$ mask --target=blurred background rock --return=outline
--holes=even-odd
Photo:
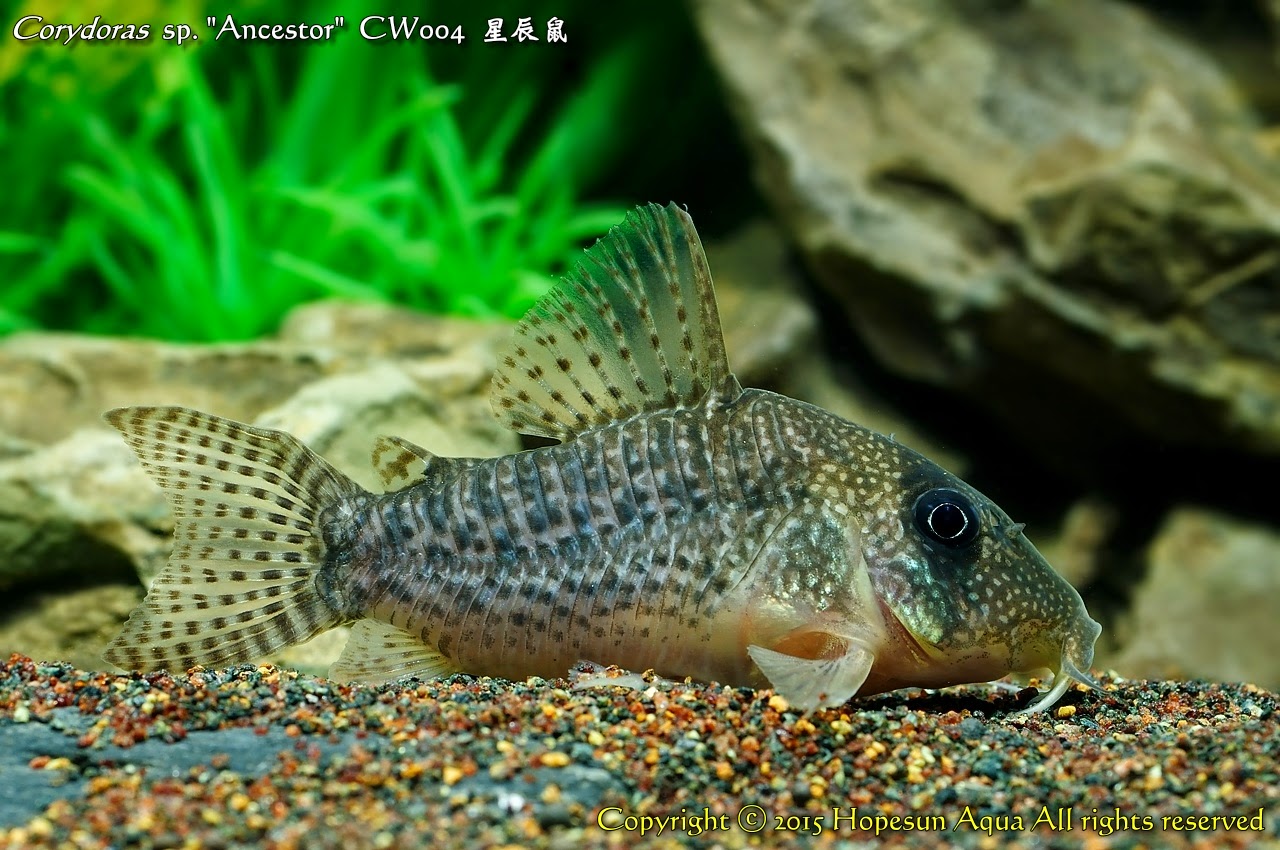
[[[472,13],[441,2],[409,13],[464,30],[466,41],[363,42],[357,28],[364,15],[395,12],[355,1],[339,5],[248,3],[234,13],[242,23],[348,22],[332,43],[213,43],[205,5],[45,4],[15,11],[59,23],[151,23],[150,42],[65,46],[0,39],[0,396],[0,649],[100,668],[98,653],[167,555],[172,521],[158,493],[99,414],[121,404],[184,404],[292,431],[364,482],[374,435],[397,433],[443,454],[496,455],[527,446],[489,417],[486,394],[495,343],[580,251],[639,202],[686,203],[709,246],[732,363],[745,382],[805,398],[896,437],[963,475],[1017,518],[1106,626],[1097,663],[1130,677],[1196,677],[1280,687],[1280,349],[1280,3],[1209,3],[692,0],[686,4],[537,4],[533,43],[483,44],[488,18],[502,17],[508,36],[528,10],[497,0]],[[341,645],[339,633],[275,659],[321,673]],[[164,23],[192,23],[202,40],[181,49],[158,38]],[[567,44],[546,43],[549,18],[561,18]]]

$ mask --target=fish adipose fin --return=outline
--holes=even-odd
[[[427,471],[437,459],[435,455],[423,448],[402,438],[391,436],[379,436],[375,441],[372,453],[372,464],[387,492],[395,491],[422,482],[426,476]]]
[[[318,527],[321,511],[362,490],[291,436],[178,407],[135,407],[110,410],[104,417],[123,434],[151,477],[161,486],[176,519],[173,552],[166,566],[153,581],[145,598],[103,654],[108,662],[134,671],[183,671],[194,665],[222,666],[256,659],[325,631],[346,619],[335,580],[324,569],[324,544]]]
[[[748,654],[779,695],[783,696],[793,707],[806,711],[822,707],[835,707],[843,704],[856,694],[868,677],[874,661],[873,653],[858,642],[828,635],[827,657],[804,658],[752,645],[747,648]]]
[[[728,367],[711,277],[701,243],[689,215],[672,203],[664,208],[653,204],[636,209],[591,248],[562,282],[528,312],[499,356],[491,392],[491,406],[503,422],[518,432],[566,440],[579,433],[647,411],[696,406],[713,394],[730,401],[742,391]]]
[[[450,675],[461,670],[453,662],[423,644],[419,637],[389,624],[366,618],[356,622],[352,627],[350,636],[339,658],[329,669],[329,678],[338,681],[352,681],[376,684],[408,676],[427,678]]]
[[[392,436],[379,436],[375,441],[372,456],[372,464],[387,492],[397,491],[410,486],[426,483],[437,485],[452,476],[484,460],[480,458],[441,457],[403,438]]]

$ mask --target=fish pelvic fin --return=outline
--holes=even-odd
[[[292,436],[179,407],[131,407],[106,412],[105,419],[121,432],[153,480],[161,487],[175,516],[174,550],[165,568],[155,577],[146,596],[104,652],[106,661],[132,671],[183,671],[195,665],[220,666],[252,660],[312,637],[346,620],[337,566],[326,566],[325,546],[320,529],[322,511],[364,491]]]
[[[696,406],[714,396],[730,401],[741,393],[741,387],[729,370],[709,267],[690,215],[674,204],[663,207],[652,204],[636,209],[594,245],[568,275],[527,313],[499,357],[490,395],[494,412],[506,425],[522,433],[566,440],[584,431],[648,411]]]
[[[365,618],[356,622],[338,660],[331,665],[328,673],[330,680],[349,681],[377,684],[409,676],[432,678],[462,672],[461,668],[437,651],[423,644],[419,637],[387,623]]]

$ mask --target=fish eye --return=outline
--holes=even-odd
[[[979,522],[977,512],[969,498],[955,490],[947,488],[936,488],[926,492],[917,499],[914,508],[915,522],[920,531],[932,540],[951,547],[962,547],[973,541],[979,530]]]

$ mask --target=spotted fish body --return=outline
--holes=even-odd
[[[771,686],[801,708],[840,704],[856,694],[993,679],[1012,670],[1055,669],[1055,686],[1033,709],[1052,704],[1073,680],[1086,683],[1098,628],[1074,590],[1051,570],[1015,523],[986,498],[909,448],[801,401],[740,386],[726,363],[709,271],[691,220],[675,206],[642,208],[588,251],[581,265],[521,322],[494,378],[494,411],[517,430],[560,440],[556,445],[492,459],[442,458],[397,438],[380,438],[373,456],[389,492],[366,493],[288,435],[179,408],[127,408],[108,413],[165,491],[178,518],[174,556],[105,656],[123,667],[144,670],[247,661],[345,622],[355,622],[350,639],[331,676],[368,681],[462,671],[515,678],[562,675],[580,659],[740,685]]]

